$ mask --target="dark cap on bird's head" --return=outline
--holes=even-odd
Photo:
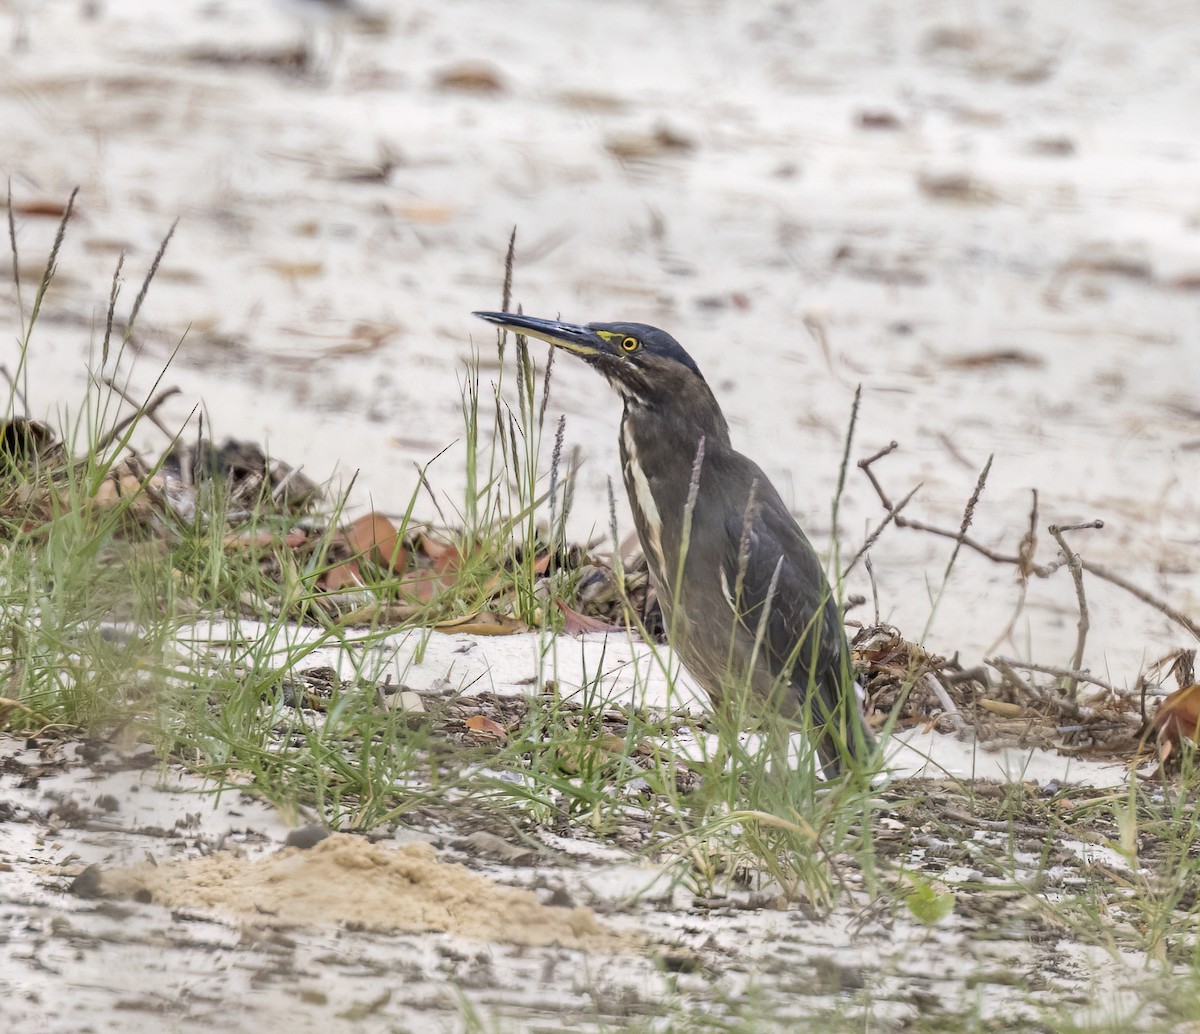
[[[640,323],[592,323],[585,325],[499,312],[473,312],[475,316],[510,331],[543,340],[581,357],[605,376],[622,396],[644,400],[694,377],[703,382],[703,376],[693,359],[671,335],[660,329]]]

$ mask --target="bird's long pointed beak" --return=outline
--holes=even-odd
[[[504,329],[543,340],[585,358],[613,354],[613,349],[606,339],[594,330],[582,325],[509,313],[476,311],[473,315]]]

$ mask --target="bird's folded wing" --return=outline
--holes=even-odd
[[[837,606],[816,552],[773,490],[758,502],[754,519],[737,518],[727,522],[727,544],[721,574],[727,598],[746,634],[761,643],[758,655],[767,660],[778,676],[790,671],[792,683],[804,687],[812,675],[829,708],[836,707],[847,661],[844,635]]]

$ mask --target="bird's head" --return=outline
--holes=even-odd
[[[600,372],[627,402],[649,405],[662,398],[686,398],[698,390],[711,399],[711,394],[696,363],[678,342],[667,332],[645,324],[624,322],[576,324],[509,313],[475,312],[475,316],[510,331],[543,340],[580,357]]]

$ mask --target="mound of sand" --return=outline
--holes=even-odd
[[[340,923],[378,932],[445,932],[478,939],[535,946],[554,945],[612,951],[628,950],[629,941],[603,925],[589,908],[545,907],[531,892],[503,887],[456,864],[440,862],[430,844],[417,843],[394,848],[373,844],[360,837],[335,833],[308,850],[288,847],[254,861],[230,852],[155,866],[147,864],[103,872],[101,887],[106,896],[135,898],[173,908],[210,908],[256,922],[305,924]]]

